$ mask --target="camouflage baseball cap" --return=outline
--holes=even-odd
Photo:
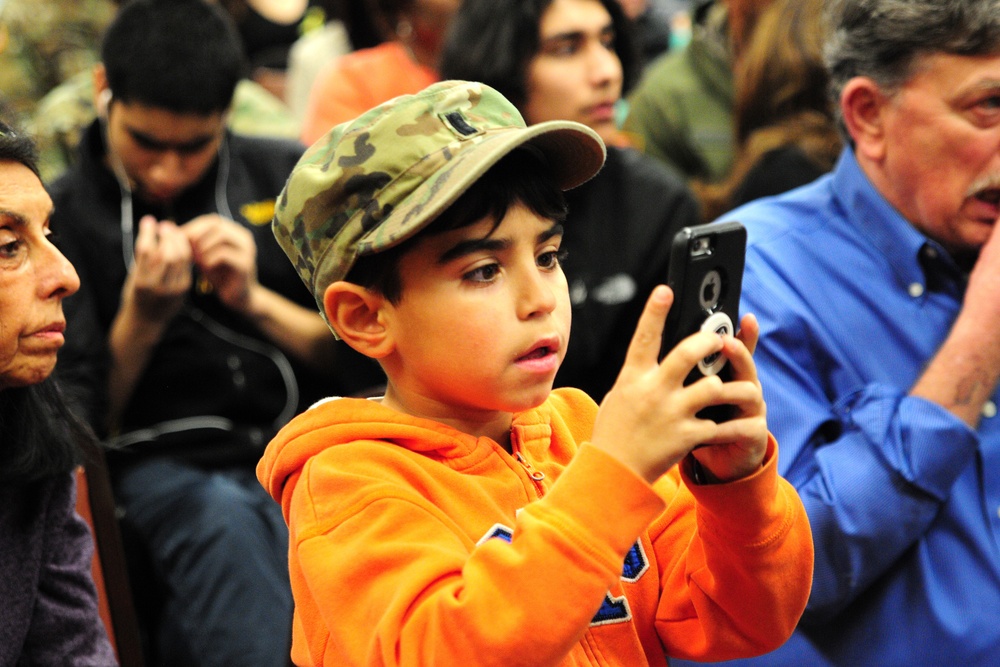
[[[345,277],[359,256],[380,252],[411,237],[437,217],[493,165],[518,146],[530,144],[546,155],[559,188],[571,189],[597,174],[605,158],[604,144],[595,132],[581,124],[568,121],[550,121],[527,127],[518,110],[497,91],[481,83],[446,81],[437,83],[416,94],[397,97],[328,132],[306,151],[292,172],[278,200],[272,225],[275,236],[317,301],[320,313],[324,313],[323,298],[326,286]]]

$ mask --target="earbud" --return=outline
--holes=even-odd
[[[108,88],[106,88],[100,92],[98,96],[97,107],[97,112],[99,117],[104,120],[107,120],[108,111],[112,97],[112,91]]]

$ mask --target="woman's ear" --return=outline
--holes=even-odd
[[[382,320],[381,311],[385,303],[384,297],[359,285],[344,281],[336,281],[327,287],[324,293],[324,308],[329,323],[343,341],[357,351],[371,358],[379,359],[389,354],[393,347],[391,337]]]
[[[841,94],[840,104],[845,125],[855,144],[856,152],[870,161],[879,162],[885,155],[885,111],[891,100],[872,79],[865,77],[856,77],[847,82]]]

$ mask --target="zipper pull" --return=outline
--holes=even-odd
[[[532,480],[539,483],[546,478],[544,473],[533,468],[531,464],[527,460],[520,451],[514,453],[514,455],[519,464],[523,467]]]

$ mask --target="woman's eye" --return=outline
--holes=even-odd
[[[9,259],[17,256],[21,248],[22,244],[20,240],[11,240],[4,242],[0,242],[0,258]]]
[[[494,263],[479,267],[465,274],[464,279],[476,282],[490,282],[495,279],[499,272],[499,265]]]

